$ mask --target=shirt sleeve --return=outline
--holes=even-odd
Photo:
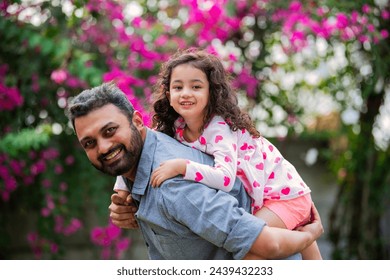
[[[200,138],[200,144],[206,146],[205,151],[208,154],[214,156],[214,166],[206,165],[191,161],[187,161],[186,174],[184,175],[184,179],[199,182],[213,188],[227,192],[231,191],[236,177],[237,169],[237,147],[236,143],[237,139],[236,135],[232,132],[228,124],[221,118],[219,118],[209,124]]]
[[[169,196],[164,190],[163,203],[164,207],[169,216],[174,218],[177,222],[186,226],[193,232],[211,243],[226,250],[232,254],[235,259],[242,259],[249,251],[253,244],[265,225],[263,220],[252,215],[247,212],[243,208],[239,207],[237,199],[231,195],[224,192],[219,191],[194,183],[188,183],[184,184],[178,180],[173,180],[165,186]],[[239,179],[235,184],[240,184]],[[242,187],[238,185],[234,187]]]

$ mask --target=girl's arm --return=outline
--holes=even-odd
[[[202,183],[210,187],[228,192],[232,189],[236,178],[237,166],[236,135],[231,131],[229,126],[220,117],[216,117],[207,127],[200,138],[199,147],[193,147],[206,152],[214,157],[214,166],[206,165],[184,159],[174,159],[163,162],[152,174],[151,179],[152,186],[157,187],[165,180],[179,175],[183,175],[184,179]]]
[[[151,186],[154,187],[158,187],[166,180],[170,178],[172,178],[178,175],[183,175],[187,172],[186,171],[187,160],[183,159],[171,159],[173,160],[168,160],[160,164],[160,166],[154,170],[151,176]]]
[[[113,188],[118,194],[121,198],[126,199],[127,197],[130,193],[122,177],[123,176],[117,176],[116,179],[116,181]]]
[[[214,166],[210,166],[191,161],[187,163],[184,179],[200,182],[210,187],[228,192],[231,191],[235,181],[237,172],[237,137],[236,133],[232,132],[229,126],[222,118],[217,116],[210,123],[204,130],[199,142],[204,146],[202,150],[214,157]]]
[[[113,188],[114,191],[122,190],[123,191],[128,191],[128,189],[122,177],[123,176],[117,176],[116,179],[116,181]]]

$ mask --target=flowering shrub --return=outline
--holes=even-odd
[[[127,238],[121,238],[121,229],[117,227],[110,222],[107,227],[94,227],[91,231],[91,239],[93,243],[97,245],[102,247],[101,259],[108,259],[112,258],[117,259],[121,259],[124,252],[129,248],[130,244],[130,240]]]
[[[361,11],[357,10],[352,10],[349,14],[342,12],[335,13],[326,6],[317,7],[316,13],[312,13],[307,10],[300,1],[292,1],[287,9],[281,9],[273,14],[273,21],[282,23],[282,30],[289,38],[292,46],[295,50],[299,50],[307,45],[307,34],[311,33],[323,38],[328,39],[337,37],[343,41],[353,41],[357,40],[362,43],[377,43],[389,37],[389,30],[382,28],[375,24],[378,18],[377,9],[372,9],[370,5],[365,4],[361,7]],[[380,19],[389,20],[389,10],[381,10]]]
[[[274,137],[307,135],[305,120],[312,117],[314,107],[301,104],[301,99],[307,101],[318,92],[325,92],[337,106],[341,114],[352,106],[360,117],[356,125],[345,123],[340,133],[349,138],[350,143],[358,143],[357,139],[371,139],[366,148],[367,154],[360,157],[360,151],[351,146],[342,154],[329,156],[336,174],[343,173],[340,184],[354,187],[372,185],[383,191],[387,178],[382,161],[368,172],[384,180],[368,183],[360,174],[367,173],[347,164],[352,157],[359,163],[371,157],[380,158],[388,151],[388,143],[379,144],[373,137],[373,125],[377,125],[377,133],[385,131],[376,123],[388,84],[389,53],[387,49],[389,17],[388,1],[343,1],[310,1],[226,0],[208,1],[204,0],[154,1],[75,0],[71,1],[0,1],[0,32],[2,36],[0,50],[0,220],[10,226],[15,222],[9,213],[29,213],[36,222],[26,235],[26,241],[36,258],[62,258],[66,253],[66,242],[70,237],[88,231],[91,244],[102,250],[100,258],[123,258],[131,243],[124,232],[109,223],[105,227],[109,197],[112,191],[113,179],[98,173],[90,165],[79,145],[63,113],[70,98],[84,89],[113,80],[143,115],[146,124],[150,124],[149,106],[159,67],[174,51],[192,46],[201,47],[219,56],[234,79],[233,84],[239,91],[243,107],[253,114],[253,118],[259,125],[262,134],[270,134],[270,127],[284,127]],[[13,252],[9,245],[12,229],[4,227],[0,229],[0,258],[13,258]],[[363,221],[357,226],[350,223],[339,223],[340,231],[350,231],[356,228],[365,229]],[[88,211],[99,217],[97,224],[88,224]],[[349,201],[353,194],[340,192],[340,201]],[[355,242],[367,244],[362,236],[349,246],[357,248]],[[382,251],[368,246],[366,250],[372,252]],[[379,225],[379,221],[372,227],[376,229],[378,239]],[[351,100],[356,94],[359,101],[355,104]],[[348,256],[356,257],[358,253],[350,251]],[[375,216],[377,222],[381,214],[365,214]],[[373,258],[384,257],[374,253]]]
[[[7,87],[5,83],[5,79],[8,67],[7,63],[0,66],[0,110],[12,111],[14,108],[19,107],[22,105],[24,100],[19,91],[17,87]]]

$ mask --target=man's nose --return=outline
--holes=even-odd
[[[105,154],[110,151],[110,150],[112,147],[112,142],[107,139],[100,139],[98,142],[98,150],[99,154],[103,155],[104,154]]]

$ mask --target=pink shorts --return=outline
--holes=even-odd
[[[293,229],[310,221],[311,211],[311,207],[312,201],[310,193],[303,196],[294,199],[288,200],[265,200],[263,207],[266,207],[276,214],[284,223],[287,229]]]

